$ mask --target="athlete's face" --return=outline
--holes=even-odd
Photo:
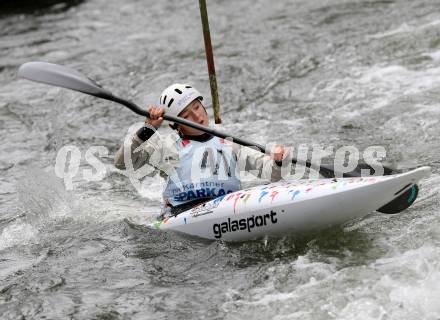
[[[201,102],[197,98],[187,106],[178,116],[185,119],[196,123],[204,126],[208,126],[209,122],[208,116],[206,111]],[[202,131],[182,125],[178,125],[178,129],[182,134],[187,135],[200,135],[204,133]]]

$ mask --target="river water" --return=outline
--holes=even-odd
[[[120,95],[144,105],[155,101],[163,88],[174,82],[190,82],[206,95],[209,104],[209,89],[197,1],[138,1],[91,0],[66,3],[45,2],[39,10],[23,3],[20,8],[2,5],[0,15],[0,275],[0,318],[5,319],[390,319],[440,319],[440,220],[439,207],[440,93],[440,3],[436,0],[360,1],[353,0],[303,1],[224,0],[208,2],[224,130],[262,143],[352,145],[361,149],[378,144],[387,149],[387,160],[403,170],[429,164],[433,174],[422,181],[418,201],[409,209],[393,217],[376,213],[343,226],[298,238],[273,239],[232,244],[206,241],[152,230],[147,227],[159,211],[163,181],[158,177],[148,178],[141,194],[124,176],[112,170],[113,156],[131,124],[144,120],[121,106],[92,97],[16,78],[18,65],[35,60],[63,64],[79,70]],[[58,151],[67,146],[81,155],[81,166],[68,187],[54,172]],[[85,159],[88,149],[101,145],[101,179],[84,179],[91,167]]]

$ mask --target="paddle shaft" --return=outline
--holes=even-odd
[[[164,114],[163,116],[164,120],[165,120],[183,125],[202,131],[221,138],[228,139],[243,146],[249,147],[257,149],[261,152],[267,154],[268,152],[264,146],[242,138],[236,137],[224,132],[216,130],[210,127],[203,126],[180,117],[176,117]],[[95,96],[121,104],[125,106],[137,114],[146,117],[150,117],[149,113],[132,102],[113,95],[111,94],[106,93],[102,94],[94,95]],[[319,170],[322,175],[326,177],[334,177],[335,175],[334,170],[331,168],[321,164]],[[312,163],[306,160],[306,161],[299,163],[309,168],[312,168]],[[297,164],[299,160],[295,159],[291,159],[293,164]],[[358,175],[352,174],[347,173],[343,175],[350,176],[356,176]]]
[[[70,68],[55,64],[44,62],[29,62],[19,66],[18,75],[29,80],[69,89],[91,95],[121,104],[125,106],[137,114],[142,116],[149,117],[149,113],[132,102],[113,95],[110,91],[104,89],[99,84],[75,70]],[[193,128],[221,138],[229,139],[241,145],[254,148],[266,154],[270,153],[262,145],[219,131],[209,127],[203,126],[185,119],[164,114],[163,118],[169,121]],[[327,178],[331,178],[335,176],[335,171],[332,165],[320,165],[318,169],[321,174]],[[292,159],[293,164],[300,164],[309,168],[313,168],[312,163],[306,160],[300,162],[296,159]],[[357,167],[355,171],[342,174],[345,176],[360,176],[360,171]],[[392,170],[385,167],[384,175],[392,174]],[[367,166],[365,169],[372,168]]]

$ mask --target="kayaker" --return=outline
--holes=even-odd
[[[145,125],[138,130],[125,144],[125,148],[130,148],[124,158],[124,143],[115,155],[115,166],[122,170],[127,169],[127,161],[131,158],[132,165],[131,169],[136,170],[148,163],[158,169],[167,180],[163,193],[164,205],[162,210],[164,215],[170,214],[175,215],[203,202],[241,189],[241,183],[239,175],[239,170],[245,170],[259,177],[273,182],[281,179],[281,161],[288,156],[289,149],[281,145],[276,145],[269,156],[257,151],[183,125],[171,124],[170,126],[177,134],[162,136],[156,130],[162,125],[164,113],[186,119],[204,126],[208,126],[209,120],[207,112],[202,102],[203,98],[199,91],[189,85],[176,83],[165,89],[160,96],[158,106],[152,105],[147,108],[151,118],[145,118]]]

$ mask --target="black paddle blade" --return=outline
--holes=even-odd
[[[350,172],[344,173],[344,177],[361,177],[362,175],[362,170],[366,171],[368,176],[369,175],[374,175],[375,173],[375,169],[369,165],[365,163],[359,163],[355,170],[354,170]],[[381,175],[387,176],[385,175],[390,175],[399,173],[391,168],[385,166],[381,166],[383,167],[383,174]]]
[[[396,198],[387,204],[376,210],[379,212],[389,214],[395,214],[400,212],[406,209],[413,204],[417,197],[419,190],[419,189],[417,185],[413,185],[413,186]]]
[[[374,168],[369,165],[365,163],[359,163],[355,169],[355,170],[349,172],[343,173],[342,177],[361,177],[362,175],[362,171],[366,172],[368,174],[364,174],[364,176],[369,175],[374,175],[376,171],[375,170]],[[321,175],[325,177],[326,178],[334,178],[335,176],[335,172],[334,165],[332,164],[321,164],[319,171]],[[398,173],[398,172],[391,168],[384,166],[383,167],[383,174],[381,175],[390,175]]]

